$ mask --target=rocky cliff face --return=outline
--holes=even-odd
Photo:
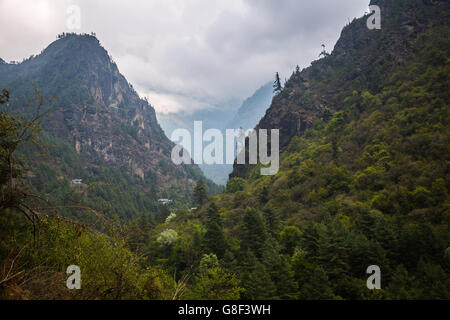
[[[30,97],[33,88],[38,87],[46,98],[57,96],[56,103],[59,107],[49,114],[43,125],[49,133],[70,143],[85,160],[86,167],[93,172],[97,171],[109,166],[116,168],[142,180],[152,179],[151,183],[157,185],[163,190],[174,184],[190,190],[196,179],[202,176],[197,166],[188,167],[175,166],[170,159],[173,144],[164,134],[157,121],[154,109],[147,101],[140,98],[133,88],[119,71],[117,66],[95,36],[70,34],[61,36],[39,55],[16,65],[7,64],[0,67],[0,87],[7,87],[15,99],[11,102],[19,107],[26,97]]]
[[[416,0],[407,1],[385,0],[372,0],[370,5],[378,5],[381,9],[382,26],[381,30],[369,30],[366,24],[368,15],[355,20],[344,28],[338,41],[332,53],[324,55],[320,60],[312,62],[311,66],[299,72],[294,73],[287,82],[283,91],[275,96],[271,106],[256,128],[280,130],[280,145],[281,151],[285,151],[293,137],[303,135],[306,129],[312,126],[315,120],[321,120],[329,114],[340,110],[343,105],[344,99],[350,96],[353,91],[361,92],[366,90],[376,94],[383,85],[383,74],[387,74],[395,68],[408,62],[409,55],[413,54],[412,50],[414,42],[422,33],[430,28],[450,24],[450,3],[446,1]],[[234,169],[230,176],[248,177],[253,166],[235,164]]]

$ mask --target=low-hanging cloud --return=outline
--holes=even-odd
[[[339,36],[341,29],[349,20],[362,15],[370,0],[348,0],[344,1],[326,0],[155,0],[148,1],[134,0],[123,1],[115,0],[0,0],[0,11],[2,15],[0,22],[0,57],[7,61],[18,60],[39,52],[62,32],[72,31],[67,28],[67,8],[72,4],[81,8],[81,29],[75,32],[96,32],[100,41],[113,57],[122,72],[142,96],[147,96],[157,111],[162,113],[193,110],[215,106],[247,97],[257,88],[271,79],[277,70],[284,77],[288,77],[297,64],[304,68],[319,55],[322,42],[330,50]]]

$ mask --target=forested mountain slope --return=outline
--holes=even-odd
[[[227,194],[216,197],[204,207],[198,217],[200,223],[206,226],[204,253],[215,253],[223,263],[237,273],[245,292],[240,296],[251,299],[284,298],[319,299],[448,299],[450,295],[450,226],[449,197],[450,178],[448,169],[450,137],[450,36],[449,3],[445,1],[372,1],[382,7],[383,22],[381,30],[368,30],[366,26],[367,15],[345,27],[333,53],[322,58],[303,71],[294,73],[282,92],[275,97],[272,106],[257,127],[271,129],[279,127],[282,150],[280,172],[273,176],[260,176],[258,166],[235,166],[234,177],[227,183]],[[382,289],[373,291],[366,289],[367,268],[372,265],[380,266],[382,276]]]
[[[94,35],[63,34],[40,54],[29,58],[18,64],[0,64],[0,87],[8,89],[11,96],[9,108],[18,114],[30,112],[31,106],[26,107],[28,100],[34,96],[34,90],[38,88],[45,101],[52,100],[43,105],[43,109],[53,107],[47,116],[42,119],[45,139],[49,147],[48,161],[31,161],[33,168],[30,174],[30,183],[54,200],[71,191],[70,180],[83,179],[84,184],[103,183],[103,188],[92,187],[85,200],[91,207],[104,211],[112,211],[125,216],[156,210],[156,198],[169,198],[182,201],[189,200],[195,182],[204,176],[197,166],[175,166],[170,159],[174,144],[165,136],[157,121],[154,109],[146,100],[141,99],[119,70],[116,64]],[[209,186],[214,190],[214,185],[208,181]]]
[[[272,105],[256,128],[280,130],[280,146],[283,152],[294,137],[302,136],[307,128],[311,127],[315,120],[322,120],[327,118],[331,113],[342,110],[344,106],[344,100],[356,92],[360,94],[367,91],[373,94],[379,93],[387,85],[386,80],[401,66],[407,65],[411,59],[417,56],[417,50],[416,43],[423,33],[441,26],[447,28],[450,22],[449,3],[445,1],[406,1],[372,0],[370,3],[381,7],[381,30],[369,30],[366,25],[369,15],[355,20],[344,28],[331,54],[326,53],[321,59],[312,62],[311,66],[299,72],[295,72],[287,82],[283,91],[274,97]],[[248,177],[250,166],[235,166],[232,176]]]

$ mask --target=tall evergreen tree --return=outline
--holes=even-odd
[[[208,198],[207,191],[206,187],[203,181],[203,179],[200,179],[197,183],[193,193],[193,196],[195,205],[201,206],[206,202]]]
[[[275,94],[280,93],[282,90],[283,89],[281,83],[280,77],[278,71],[275,76],[275,80],[273,85],[274,91]]]
[[[261,262],[257,262],[252,272],[246,275],[243,280],[242,283],[246,291],[242,294],[242,298],[246,300],[248,299],[253,300],[263,300],[272,299],[276,294],[277,289],[268,272],[265,266]]]
[[[285,254],[292,255],[294,252],[295,248],[299,245],[301,238],[301,232],[297,227],[293,226],[288,226],[281,232],[280,239],[281,237],[280,242],[282,247],[282,251],[281,252]]]
[[[272,238],[276,240],[279,238],[280,234],[280,223],[281,219],[277,211],[273,209],[271,205],[266,205],[266,206],[263,210],[265,220],[267,227],[268,232],[271,236]],[[264,188],[262,192],[264,193]]]
[[[286,256],[279,256],[278,261],[270,267],[270,273],[272,281],[275,283],[277,290],[277,298],[286,300],[287,299],[296,299],[296,295],[298,290],[298,285],[294,277],[294,273],[291,266],[290,262],[290,258]]]
[[[207,211],[207,218],[206,229],[207,229],[204,240],[205,247],[208,253],[213,253],[217,255],[217,257],[221,258],[224,256],[226,249],[226,243],[223,231],[222,220],[219,213],[218,214],[218,209],[215,203],[211,203]]]
[[[262,204],[266,204],[269,200],[269,191],[268,186],[264,186],[261,191],[258,195],[258,199]]]
[[[307,279],[308,279],[301,287],[299,293],[299,299],[318,300],[328,300],[335,299],[336,297],[333,292],[330,282],[325,271],[321,267],[317,267],[312,269]]]
[[[247,208],[243,217],[241,232],[241,250],[244,252],[251,250],[259,260],[263,257],[265,247],[268,236],[266,229],[265,222],[260,212],[253,208]]]

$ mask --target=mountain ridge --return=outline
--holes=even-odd
[[[415,39],[427,29],[448,23],[449,19],[449,4],[445,1],[424,1],[398,2],[387,0],[372,0],[370,5],[377,5],[381,7],[382,26],[381,30],[369,30],[366,25],[369,15],[360,18],[345,26],[331,54],[327,54],[322,58],[312,62],[310,66],[298,72],[294,72],[285,85],[284,90],[275,96],[269,109],[256,127],[256,129],[280,129],[280,150],[285,151],[293,138],[302,136],[307,129],[313,126],[314,121],[321,120],[328,115],[341,109],[343,100],[348,96],[348,92],[369,90],[373,93],[379,92],[382,81],[383,74],[390,72],[396,67],[402,65],[411,53]],[[254,165],[235,165],[230,177],[248,177]],[[434,21],[427,17],[435,17]]]
[[[19,64],[0,65],[0,85],[9,89],[12,97],[10,103],[17,112],[26,111],[24,107],[26,99],[32,96],[35,84],[45,98],[54,97],[58,107],[47,116],[43,122],[43,128],[53,136],[69,143],[84,160],[83,165],[92,176],[108,167],[115,168],[143,182],[140,188],[143,194],[150,193],[153,200],[158,196],[188,200],[197,180],[204,176],[196,165],[176,166],[171,160],[171,151],[174,145],[165,135],[157,120],[155,111],[148,101],[141,98],[120,72],[116,64],[101,45],[98,39],[93,35],[62,34],[39,55],[30,58]],[[208,185],[214,189],[214,185],[208,181]]]

